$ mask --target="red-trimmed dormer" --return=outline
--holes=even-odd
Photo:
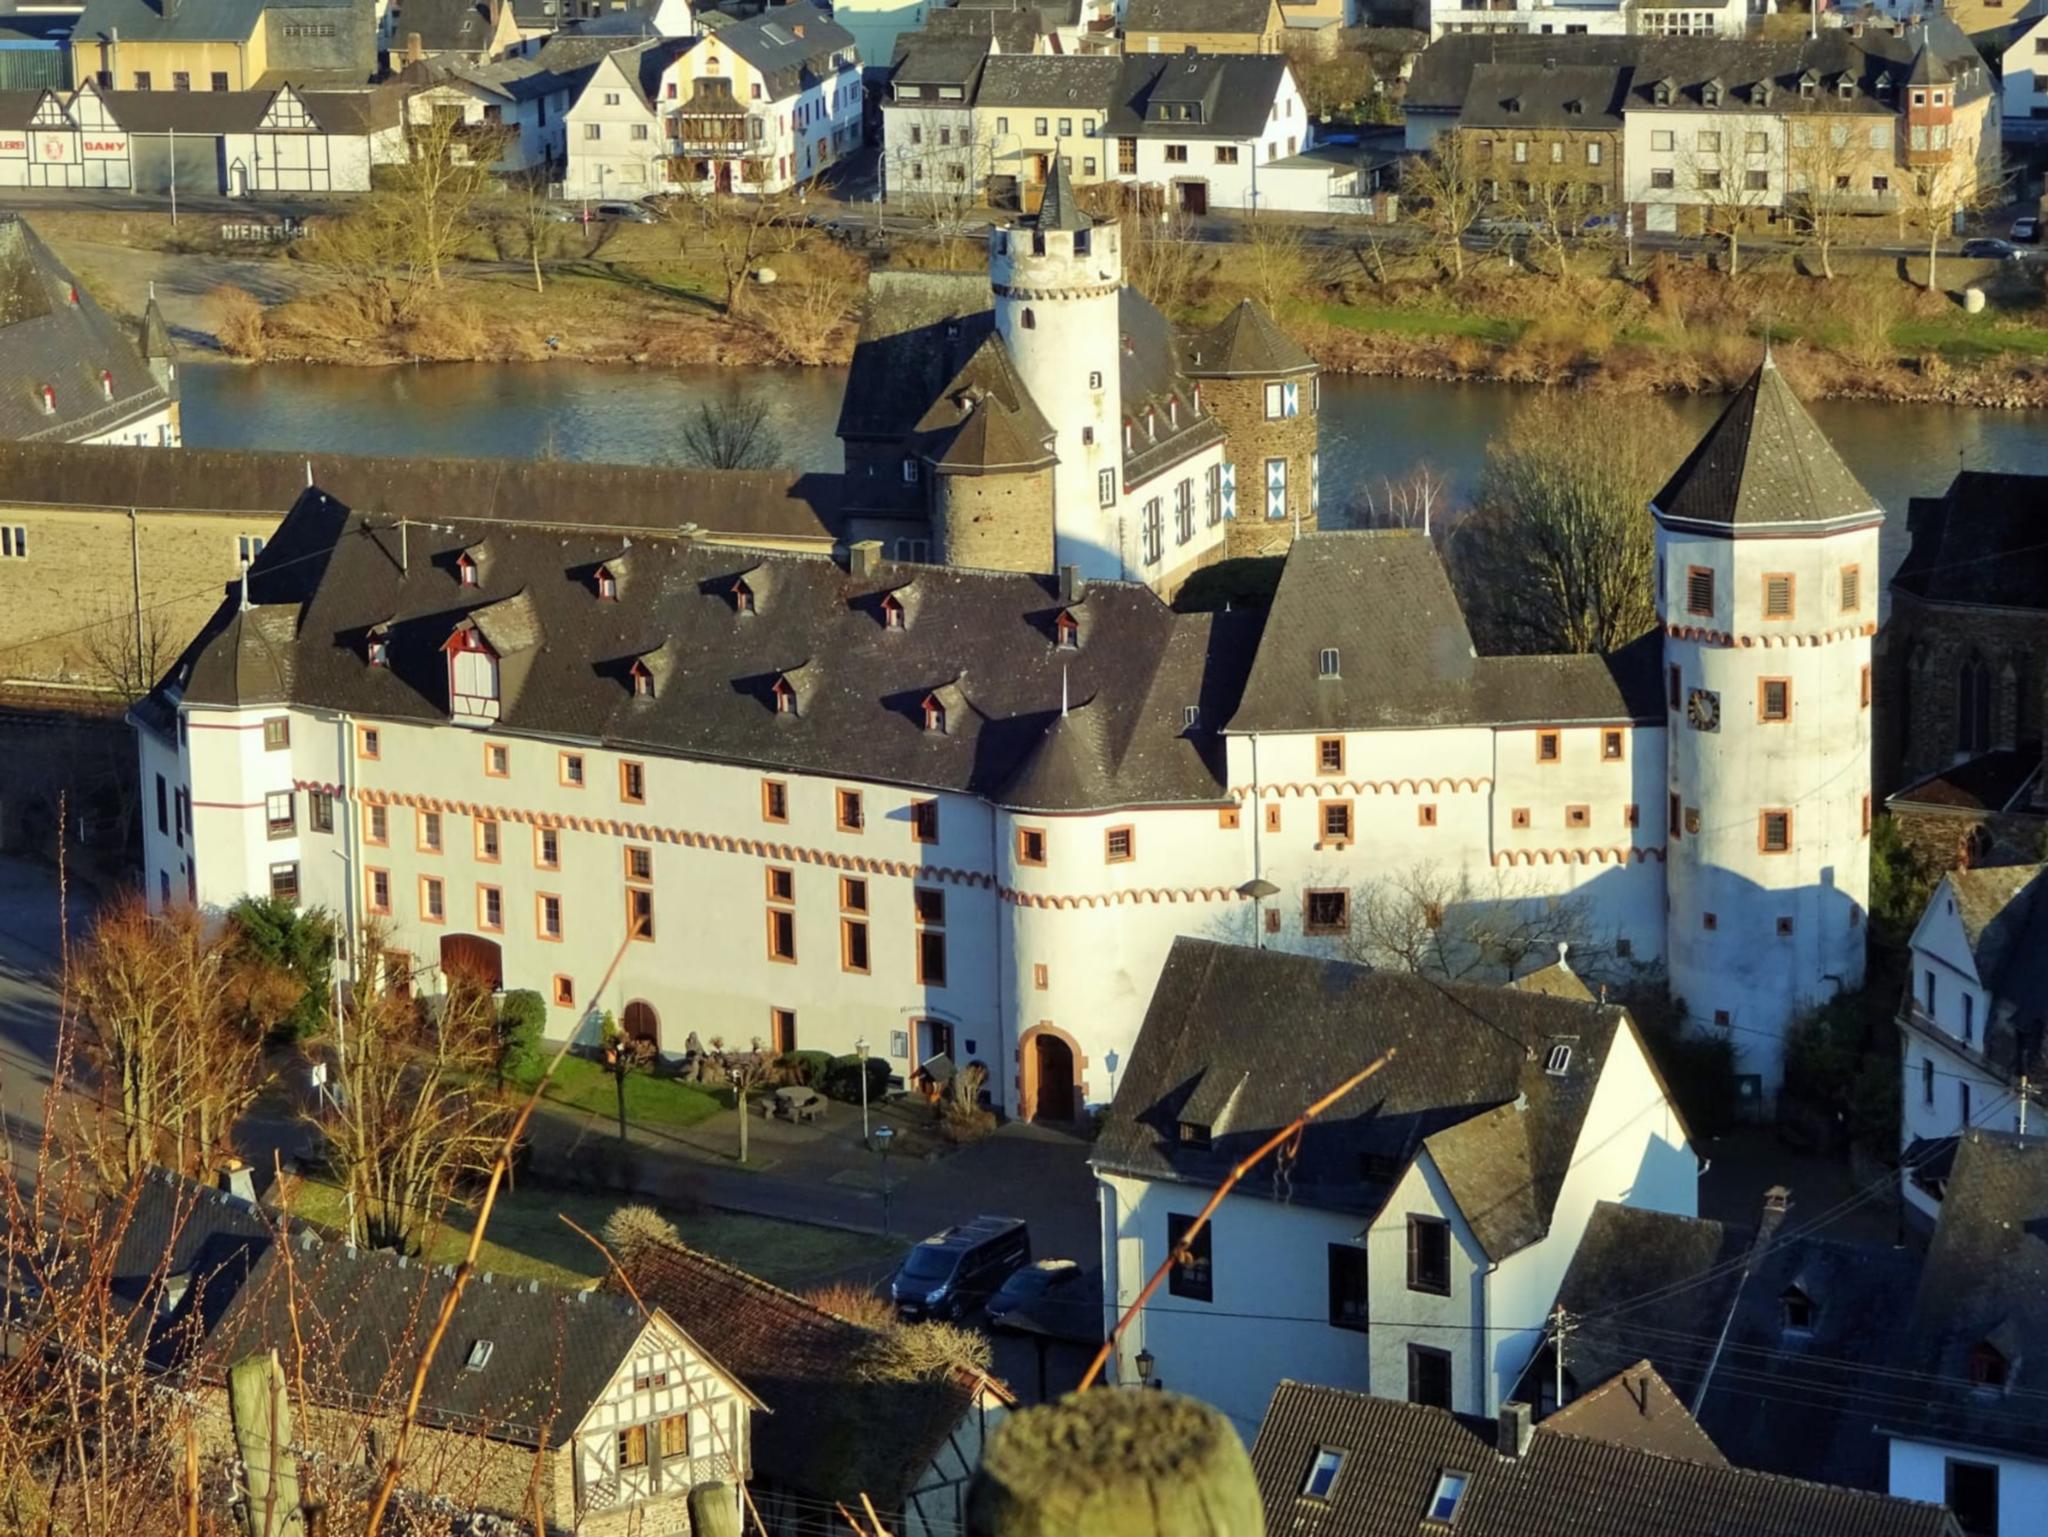
[[[455,565],[459,586],[474,588],[480,586],[481,562],[470,551],[466,550],[458,554]]]
[[[114,378],[110,371],[103,369],[100,374],[100,379],[105,399],[112,401],[115,396],[115,389]]]
[[[894,592],[884,594],[880,605],[884,630],[900,631],[907,628],[907,618],[905,606]]]
[[[923,724],[926,731],[944,735],[947,730],[947,710],[945,704],[936,693],[926,694],[922,704]]]
[[[54,415],[56,411],[55,391],[52,385],[45,383],[40,386],[38,391],[40,407],[44,415]]]
[[[501,711],[501,682],[500,657],[476,625],[465,622],[452,633],[444,647],[448,661],[449,710],[452,716],[497,720]]]

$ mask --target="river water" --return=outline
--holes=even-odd
[[[844,371],[732,368],[662,370],[551,361],[537,364],[443,364],[388,368],[190,363],[182,369],[184,434],[187,445],[329,452],[534,457],[641,463],[677,462],[678,425],[701,401],[733,386],[756,389],[766,398],[784,462],[803,470],[836,470],[841,465],[835,429]],[[1515,387],[1335,376],[1322,382],[1322,434],[1325,522],[1342,523],[1365,496],[1426,462],[1447,480],[1453,506],[1470,496],[1490,441],[1523,393]],[[2048,473],[2048,411],[2007,412],[1855,402],[1819,402],[1812,413],[1844,457],[1891,514],[1886,540],[1887,569],[1903,554],[1905,502],[1943,489],[1958,468]],[[1715,399],[1679,399],[1685,439],[1671,446],[1674,467],[1719,408]],[[1628,397],[1587,396],[1588,410],[1626,411]]]

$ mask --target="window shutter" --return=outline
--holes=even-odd
[[[1420,1244],[1419,1240],[1420,1230],[1419,1226],[1411,1220],[1407,1228],[1407,1257],[1408,1277],[1411,1287],[1419,1278]]]
[[[1290,418],[1299,415],[1299,382],[1285,382],[1282,387],[1282,415]]]
[[[1266,460],[1266,516],[1270,519],[1283,519],[1286,515],[1286,495],[1287,461],[1283,458],[1274,458]]]
[[[1320,494],[1320,454],[1318,450],[1310,456],[1311,475],[1310,498],[1310,510],[1312,515],[1319,514]]]
[[[1234,519],[1236,514],[1235,481],[1235,464],[1227,462],[1220,466],[1220,480],[1222,515],[1226,520]]]

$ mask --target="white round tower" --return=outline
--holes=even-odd
[[[1871,804],[1871,655],[1878,605],[1880,507],[1842,462],[1767,358],[1650,506],[1656,523],[1658,618],[1663,629],[1669,752],[1667,807],[1668,961],[1671,989],[1703,1032],[1727,1031],[1743,1072],[1759,1074],[1766,1097],[1783,1082],[1784,1034],[1794,1018],[1863,979]]]
[[[1057,464],[1053,475],[1056,566],[1076,565],[1086,577],[1123,577],[1117,526],[1122,474],[1119,296],[1123,282],[1119,227],[1114,220],[1096,221],[1080,208],[1063,162],[1056,161],[1037,215],[997,226],[990,234],[989,259],[996,327],[1028,393],[1053,430]]]

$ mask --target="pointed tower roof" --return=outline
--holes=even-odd
[[[1881,511],[1811,418],[1767,353],[1762,363],[1651,503],[1653,510],[1663,521],[1732,529],[1795,525],[1821,525],[1880,518]]]
[[[1107,809],[1122,803],[1115,780],[1107,714],[1090,700],[1075,704],[1050,720],[1037,742],[1027,750],[1014,774],[1002,789],[999,803],[1015,811],[1046,812]]]
[[[1212,328],[1187,339],[1183,348],[1185,372],[1192,377],[1272,376],[1314,370],[1314,360],[1257,304],[1247,297]]]
[[[1925,28],[1915,28],[1912,39],[1919,45],[1906,81],[1910,85],[1940,84],[1950,82],[1951,74],[1947,63],[1930,44]]]
[[[1049,230],[1079,231],[1091,228],[1094,222],[1080,205],[1063,157],[1055,157],[1037,216],[1037,228]]]
[[[145,359],[151,361],[173,358],[173,345],[168,327],[152,288],[142,319],[141,332],[141,349]]]

